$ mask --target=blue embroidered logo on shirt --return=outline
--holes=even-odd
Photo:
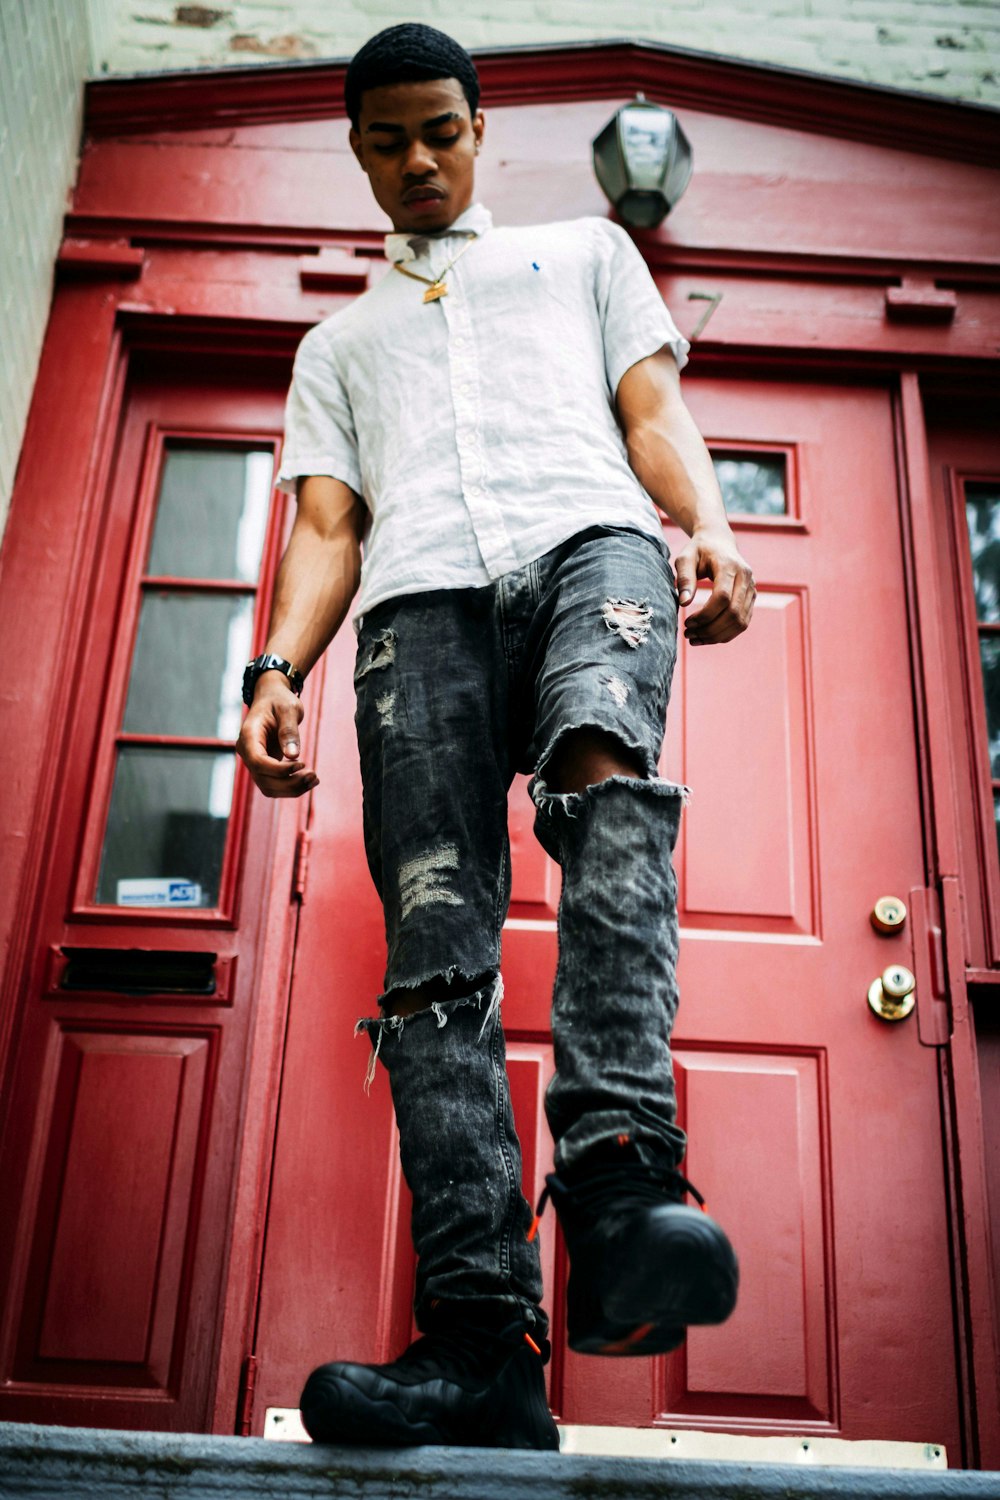
[[[532,266],[535,271],[539,271],[540,268],[537,262],[532,262]]]

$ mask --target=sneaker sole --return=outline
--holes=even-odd
[[[688,1209],[680,1223],[675,1210],[660,1256],[637,1258],[623,1269],[602,1299],[603,1318],[583,1329],[574,1328],[571,1318],[568,1339],[570,1347],[577,1352],[630,1357],[671,1352],[683,1342],[687,1325],[715,1325],[728,1319],[736,1304],[739,1271],[735,1255],[722,1228],[702,1212]]]
[[[559,1450],[558,1430],[549,1416],[549,1426],[528,1441],[525,1434],[486,1435],[481,1432],[458,1431],[449,1424],[445,1429],[426,1419],[411,1419],[399,1403],[399,1389],[362,1368],[359,1372],[371,1389],[366,1389],[341,1366],[323,1366],[311,1373],[299,1400],[303,1424],[310,1437],[317,1443],[367,1447],[452,1446],[498,1447],[537,1450]]]
[[[389,1394],[380,1397],[369,1391],[364,1391],[344,1374],[320,1368],[310,1376],[302,1392],[300,1407],[303,1424],[313,1441],[346,1446],[380,1446],[445,1445],[448,1439],[432,1424],[425,1421],[411,1422]]]

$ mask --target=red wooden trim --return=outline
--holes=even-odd
[[[902,460],[901,482],[911,530],[913,578],[917,602],[917,659],[914,666],[917,695],[921,701],[929,774],[929,830],[932,846],[927,882],[933,886],[941,876],[959,876],[960,866],[951,730],[945,716],[931,706],[948,700],[944,678],[944,607],[933,522],[933,501],[921,391],[917,375],[908,372],[902,375],[900,405]],[[954,943],[960,940],[957,934],[949,936]]]
[[[1000,111],[769,64],[752,63],[655,42],[612,39],[585,43],[474,50],[484,107],[601,97],[619,98],[640,89],[659,102],[955,159],[993,164],[1000,153]],[[339,117],[343,114],[342,98],[346,59],[315,63],[264,65],[89,82],[86,91],[86,134],[93,137],[141,131]]]
[[[3,706],[4,733],[0,735],[0,779],[6,789],[3,874],[0,884],[0,944],[5,946],[0,1004],[0,1085],[7,1065],[29,943],[33,936],[51,817],[65,781],[66,766],[57,755],[25,757],[19,743],[24,724],[32,723],[39,745],[61,743],[61,730],[80,691],[64,664],[77,658],[88,615],[87,603],[65,585],[89,569],[114,452],[116,424],[123,398],[125,371],[112,305],[101,287],[86,283],[64,287],[55,300],[49,322],[0,559],[0,638],[31,653],[34,665],[31,676],[12,681]],[[74,495],[65,526],[39,527],[36,518],[49,510],[53,493]],[[53,412],[60,413],[59,441],[54,444],[49,431]]]
[[[953,1037],[948,1047],[940,1049],[947,1185],[952,1214],[958,1321],[958,1358],[967,1464],[995,1467],[1000,1458],[1000,1401],[997,1394],[996,1329],[990,1246],[990,1219],[985,1176],[983,1124],[974,1026],[969,1010],[965,971],[966,936],[960,897],[961,882],[951,725],[935,705],[946,702],[944,637],[945,599],[933,517],[933,496],[919,376],[909,370],[901,375],[898,420],[901,508],[907,557],[908,598],[915,595],[917,617],[913,620],[914,682],[928,840],[928,884],[939,887]]]
[[[206,750],[231,752],[235,749],[233,742],[220,737],[196,737],[147,734],[122,731],[117,731],[116,744],[128,746],[134,745],[138,746],[161,747],[183,750]]]
[[[977,288],[1000,286],[1000,270],[995,257],[948,261],[922,257],[917,249],[902,262],[897,255],[880,255],[877,247],[858,255],[812,250],[730,250],[712,245],[677,245],[654,234],[631,231],[651,269],[675,272],[733,271],[744,275],[750,272],[811,280],[821,278],[882,285],[888,281],[900,282],[910,273],[932,274],[935,281],[961,287],[965,282]],[[181,225],[175,221],[88,215],[70,211],[65,218],[66,227],[81,235],[113,233],[127,237],[134,246],[200,247],[207,242],[220,249],[253,249],[316,256],[325,248],[339,249],[366,261],[383,261],[383,234],[361,230],[335,231],[328,226],[292,231],[284,226],[234,224],[188,218]]]
[[[359,258],[343,250],[329,248],[321,250],[317,255],[300,258],[299,278],[301,287],[305,290],[329,291],[346,290],[363,291],[367,285],[371,267],[369,257]]]
[[[305,332],[315,324],[317,318],[304,308],[301,319],[294,322],[274,320],[264,315],[248,317],[242,313],[226,314],[225,310],[210,316],[164,310],[158,307],[151,311],[148,304],[121,302],[117,310],[118,325],[126,336],[129,349],[202,355],[209,350],[215,355],[240,357],[279,358],[287,363],[289,380],[294,355]],[[239,434],[234,436],[237,445],[244,435]],[[269,440],[273,445],[276,435],[272,433]]]
[[[956,291],[937,287],[933,278],[908,275],[903,277],[901,285],[888,287],[885,293],[886,315],[897,321],[941,323],[947,324],[953,321],[958,305]]]
[[[258,590],[258,584],[234,580],[224,580],[177,576],[146,574],[139,579],[140,588],[174,590],[189,592],[209,592],[254,595]]]
[[[968,736],[968,763],[972,771],[972,796],[975,806],[976,842],[982,894],[976,893],[982,904],[989,965],[1000,965],[1000,864],[997,857],[996,823],[992,791],[993,787],[988,749],[989,739],[979,640],[985,626],[978,620],[973,589],[973,566],[965,509],[965,487],[979,477],[951,468],[946,481],[946,491],[951,502],[951,520],[959,571],[955,600],[965,666],[966,731]],[[972,899],[973,892],[967,891],[966,900]]]
[[[134,279],[140,275],[145,261],[145,251],[123,240],[67,238],[63,242],[58,253],[56,264],[57,274],[64,276],[99,276],[103,278],[115,277],[124,280]]]
[[[996,1306],[993,1273],[990,1206],[986,1173],[984,1125],[975,1023],[970,1010],[961,943],[961,878],[948,877],[941,881],[946,961],[952,1006],[953,1036],[948,1052],[951,1076],[944,1090],[946,1122],[955,1174],[950,1184],[958,1219],[957,1253],[953,1259],[962,1297],[959,1345],[967,1350],[968,1360],[963,1360],[973,1398],[969,1405],[970,1450],[966,1462],[987,1469],[1000,1468],[1000,1309]]]

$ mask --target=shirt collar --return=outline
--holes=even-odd
[[[384,238],[385,256],[390,263],[413,260],[422,253],[429,240],[442,238],[453,233],[473,233],[480,236],[492,227],[493,221],[491,212],[478,202],[470,205],[446,230],[429,235],[424,235],[412,232],[387,234]]]

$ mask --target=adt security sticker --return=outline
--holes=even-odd
[[[175,878],[144,878],[140,879],[120,879],[117,883],[117,905],[129,907],[198,907],[202,905],[202,889],[199,883]]]

